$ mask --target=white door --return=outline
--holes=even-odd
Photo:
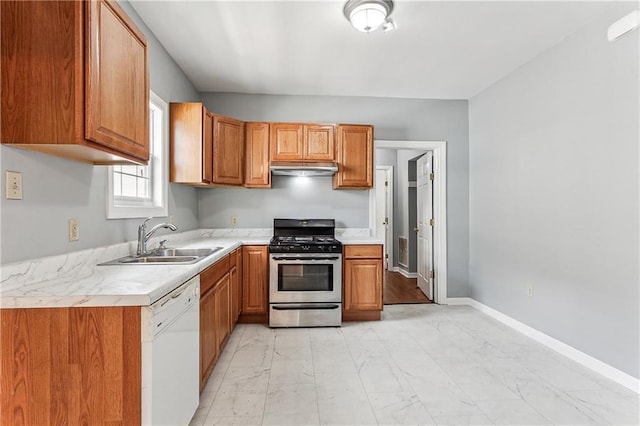
[[[433,153],[429,151],[423,156],[417,160],[417,254],[417,282],[418,286],[429,299],[433,301],[433,280],[429,272],[433,270],[433,234],[431,225],[433,216],[433,203],[432,205],[433,192],[432,181],[430,177],[433,170]]]
[[[392,174],[392,168],[376,168],[375,187],[376,213],[375,211],[376,229],[375,234],[377,238],[384,240],[384,269],[388,269],[390,241],[390,216],[389,211],[392,206],[392,201],[390,193]]]

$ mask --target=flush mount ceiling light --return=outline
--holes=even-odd
[[[394,5],[392,0],[348,0],[344,7],[343,12],[345,16],[351,23],[353,27],[362,32],[371,32],[376,30],[381,27],[386,32],[396,28],[394,21],[388,18],[393,10]]]

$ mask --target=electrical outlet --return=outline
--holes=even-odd
[[[170,224],[174,224],[174,215],[169,215],[169,222]]]
[[[534,296],[533,295],[533,288],[532,286],[528,286],[527,289],[527,295],[530,297]]]
[[[5,199],[22,200],[22,173],[20,172],[7,171],[5,180],[6,184],[5,193]]]
[[[69,241],[78,241],[79,239],[79,226],[78,219],[74,218],[68,220],[68,237]]]
[[[232,226],[237,226],[238,222],[238,218],[236,216],[232,216],[231,221]]]

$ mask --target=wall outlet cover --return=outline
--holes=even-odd
[[[79,239],[79,224],[78,219],[74,218],[68,220],[68,237],[69,241],[78,241]]]

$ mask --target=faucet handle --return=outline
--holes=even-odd
[[[147,222],[153,219],[155,217],[148,217],[143,220],[143,221],[139,226],[140,230],[141,229],[145,228]]]
[[[165,245],[166,244],[168,240],[164,239],[166,240],[163,240],[159,242],[159,247],[157,248],[161,249],[165,249],[166,248]]]

